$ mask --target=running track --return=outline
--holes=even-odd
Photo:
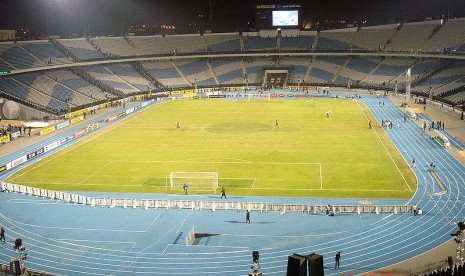
[[[266,213],[251,213],[252,224],[245,224],[245,214],[234,211],[219,211],[215,212],[182,210],[114,208],[85,207],[11,193],[0,194],[0,224],[6,229],[7,243],[0,243],[0,262],[7,263],[14,254],[13,245],[15,238],[22,238],[28,250],[27,268],[64,275],[247,275],[250,270],[253,249],[260,251],[260,264],[264,275],[285,275],[288,255],[295,253],[305,254],[314,252],[323,255],[325,260],[325,275],[339,275],[343,272],[357,274],[381,268],[418,255],[443,243],[451,238],[450,234],[457,230],[456,222],[464,220],[465,168],[427,135],[412,121],[403,122],[403,112],[387,99],[366,97],[359,100],[368,106],[379,123],[385,118],[400,124],[400,128],[384,129],[409,164],[414,157],[417,161],[414,169],[420,185],[413,198],[408,202],[396,200],[374,200],[372,204],[399,203],[418,204],[424,211],[424,215],[392,214],[339,215],[335,217],[320,215],[289,213],[282,215],[274,212]],[[331,204],[353,204],[358,199],[302,199],[282,198],[232,197],[227,200],[250,201],[297,202]],[[440,198],[431,195],[440,189],[427,171],[432,160],[436,165],[437,173],[449,192]],[[184,239],[193,225],[198,233],[216,234],[200,240],[197,246],[184,246]],[[19,157],[32,149],[28,148],[1,158],[0,163]],[[336,251],[343,253],[340,270],[332,270]],[[130,196],[149,198],[172,197],[165,195],[135,195]],[[377,107],[380,100],[387,104],[383,107]],[[48,144],[51,137],[38,144]],[[121,193],[109,195],[115,197],[122,197]],[[460,142],[453,140],[459,147],[464,148]],[[103,120],[103,116],[93,120]],[[195,199],[203,197],[189,196]]]

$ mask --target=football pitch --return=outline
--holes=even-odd
[[[218,194],[223,186],[229,195],[331,197],[380,198],[406,198],[412,196],[416,188],[416,179],[409,167],[364,104],[352,99],[253,100],[249,101],[205,100],[168,101],[149,108],[133,116],[106,128],[97,133],[31,165],[11,176],[7,181],[47,189],[69,191],[101,191],[143,193],[183,193],[181,184],[171,189],[169,175],[173,172],[217,172],[219,188],[215,190],[210,188],[189,192],[194,193]],[[368,129],[368,121],[374,122],[374,128]]]

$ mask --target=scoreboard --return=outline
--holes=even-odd
[[[299,13],[300,13],[301,5],[297,4],[271,4],[269,5],[257,5],[256,10],[256,29],[258,30],[280,28],[287,28],[300,29],[301,23]]]

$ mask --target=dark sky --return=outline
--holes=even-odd
[[[22,27],[28,28],[33,37],[47,34],[56,34],[66,38],[74,33],[80,36],[85,35],[119,35],[131,25],[138,24],[177,25],[179,32],[192,32],[199,29],[199,25],[204,25],[206,29],[211,29],[216,32],[223,31],[246,31],[247,26],[254,27],[255,8],[256,4],[289,3],[297,3],[302,5],[301,17],[307,17],[310,21],[339,20],[367,20],[367,25],[375,25],[398,22],[405,20],[410,22],[423,20],[427,17],[438,18],[442,16],[453,18],[458,17],[465,17],[465,0],[305,0],[287,1],[257,0],[0,0],[0,29],[18,29]],[[212,21],[210,21],[210,2],[212,11]]]

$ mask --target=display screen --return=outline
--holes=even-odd
[[[272,11],[272,25],[275,26],[298,26],[298,10],[288,10],[284,11]]]

